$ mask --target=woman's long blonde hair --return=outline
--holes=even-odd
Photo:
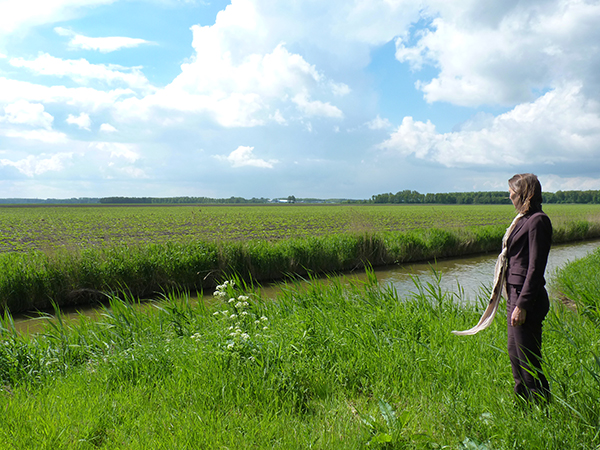
[[[541,185],[536,175],[529,173],[517,174],[510,179],[508,181],[509,188],[517,194],[517,199],[515,206],[518,211],[522,213],[526,213],[541,209],[542,200],[542,190]]]

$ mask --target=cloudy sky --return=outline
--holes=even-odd
[[[422,193],[506,189],[506,180],[516,172],[538,173],[545,190],[600,189],[600,4],[595,0],[201,0],[0,0],[0,197],[62,198],[115,196],[314,197],[370,198],[374,194],[411,189]]]

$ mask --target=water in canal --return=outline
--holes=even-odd
[[[374,270],[377,278],[381,284],[392,284],[398,292],[400,298],[408,298],[415,289],[415,285],[413,280],[416,276],[422,284],[435,281],[434,270],[441,278],[440,286],[443,290],[459,294],[462,289],[461,300],[467,302],[474,302],[486,287],[488,290],[491,286],[497,254],[489,254],[441,260],[429,263],[418,263],[390,266]],[[546,280],[551,281],[555,271],[566,263],[579,259],[600,246],[600,240],[594,240],[553,246],[550,253],[546,274]],[[41,331],[44,326],[43,321],[23,316],[15,317],[15,326],[19,332],[34,332]],[[73,318],[81,314],[88,315],[97,315],[99,310],[91,308],[84,309],[80,308],[76,311],[67,310],[63,313],[66,319]],[[281,288],[275,284],[260,290],[262,295],[268,297],[275,297]],[[365,277],[364,273],[340,275],[349,279],[360,279]]]

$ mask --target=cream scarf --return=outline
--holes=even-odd
[[[493,288],[488,306],[477,324],[471,329],[463,331],[451,331],[456,335],[473,335],[486,328],[491,324],[496,314],[501,297],[508,262],[507,255],[507,241],[519,220],[525,214],[519,213],[513,220],[509,227],[508,227],[502,240],[502,249],[497,259],[495,266]]]

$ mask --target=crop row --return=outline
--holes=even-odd
[[[40,251],[0,253],[0,310],[9,310],[13,313],[27,310],[49,308],[53,302],[62,305],[94,302],[104,300],[106,293],[128,292],[135,297],[147,298],[173,291],[198,291],[213,287],[223,280],[236,275],[248,280],[265,281],[306,274],[353,270],[369,265],[378,266],[498,250],[505,225],[446,229],[429,228],[404,232],[394,231],[375,233],[342,233],[304,238],[279,239],[274,241],[260,240],[220,241],[195,240],[148,243],[119,244],[81,249],[62,248],[51,253]],[[578,220],[556,228],[555,243],[600,236],[600,224]]]
[[[427,228],[450,229],[508,224],[514,215],[514,209],[507,205],[267,205],[263,206],[192,206],[103,207],[99,206],[79,207],[0,207],[0,252],[24,252],[35,250],[52,253],[64,248],[77,250],[125,244],[179,242],[198,240],[208,241],[275,240],[331,235],[343,233],[366,233],[408,231]],[[547,205],[547,212],[556,224],[578,220],[593,222],[600,220],[600,205]]]

